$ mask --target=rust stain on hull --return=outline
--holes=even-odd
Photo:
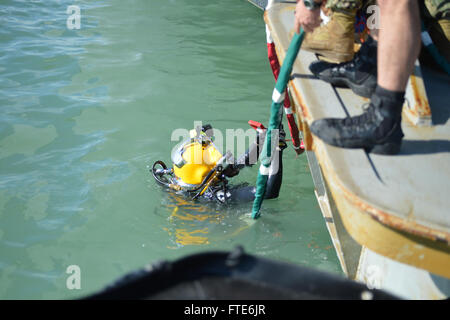
[[[414,95],[416,104],[414,109],[413,110],[416,115],[421,117],[425,116],[430,117],[431,115],[431,110],[427,98],[423,96],[424,92],[421,92],[424,90],[420,90],[418,85],[417,76],[413,75],[411,75],[410,80]]]
[[[432,125],[432,119],[431,121],[432,114],[423,81],[420,74],[411,74],[407,89],[407,93],[405,101],[405,106],[403,109],[403,113],[408,120],[414,125],[419,126],[428,126]]]
[[[309,119],[311,118],[307,107],[302,98],[302,96],[298,90],[297,90],[296,86],[292,85],[291,86],[291,92],[292,90],[295,96],[296,100],[296,101],[299,105],[301,111],[301,115],[305,122]]]

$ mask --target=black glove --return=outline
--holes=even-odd
[[[205,124],[201,129],[207,136],[211,138],[213,135],[213,129],[211,125],[209,124]]]
[[[223,174],[228,177],[233,177],[239,174],[239,169],[237,167],[232,164],[230,164],[223,170]]]

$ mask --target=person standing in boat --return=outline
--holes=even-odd
[[[302,50],[311,51],[321,56],[329,62],[338,63],[348,62],[354,58],[355,30],[355,25],[357,18],[358,11],[366,12],[368,7],[376,2],[373,0],[328,0],[321,3],[321,8],[327,17],[328,22],[307,33],[302,44]],[[311,6],[316,6],[313,2]]]
[[[310,128],[312,133],[327,143],[341,148],[362,148],[374,153],[385,154],[395,154],[399,152],[403,136],[401,125],[401,114],[407,82],[412,72],[421,47],[421,31],[420,8],[425,9],[437,19],[436,25],[444,41],[444,48],[448,48],[449,36],[450,3],[445,0],[427,0],[423,1],[413,0],[405,1],[377,0],[380,12],[380,28],[378,32],[378,41],[372,41],[356,55],[353,60],[348,63],[349,71],[342,65],[335,69],[336,65],[331,64],[311,65],[312,72],[322,78],[326,78],[327,72],[329,81],[337,77],[344,77],[354,91],[357,86],[368,89],[365,95],[369,95],[371,100],[368,108],[361,115],[342,119],[327,118],[314,121]],[[313,32],[321,23],[319,7],[323,1],[301,0],[297,2],[295,14],[295,28],[298,33],[301,26],[307,32]],[[369,82],[377,84],[370,87]]]
[[[377,47],[378,33],[376,29],[372,30],[363,43],[360,49],[356,54],[354,53],[355,35],[355,24],[358,11],[367,12],[369,7],[375,3],[375,0],[328,0],[321,3],[321,9],[331,11],[329,22],[318,27],[312,31],[306,33],[304,41],[302,44],[302,50],[311,51],[319,55],[324,59],[311,64],[310,69],[315,76],[334,85],[350,87],[355,93],[366,98],[370,98],[376,88],[377,82]]]
[[[339,61],[332,62],[334,54],[330,52],[312,49],[316,53],[323,55],[328,61],[317,61],[311,64],[309,69],[316,77],[333,85],[348,87],[356,94],[363,97],[370,98],[375,90],[377,83],[377,49],[378,31],[376,28],[371,30],[366,40],[362,45],[360,50],[355,55],[353,59],[345,62]],[[320,39],[324,39],[323,34],[329,30],[335,30],[327,36],[331,39],[328,44],[331,50],[337,51],[339,55],[343,47],[342,42],[344,41],[353,44],[354,33],[354,29],[350,22],[355,19],[351,15],[355,11],[351,11],[351,8],[365,7],[365,12],[375,1],[348,0],[344,1],[338,0],[328,0],[327,5],[331,6],[332,10],[347,13],[339,15],[333,14],[330,22],[324,26],[315,29],[313,33],[306,34],[305,41],[308,39],[308,35],[320,38],[313,43],[319,44]],[[421,6],[422,19],[431,36],[432,41],[438,48],[440,54],[450,63],[450,1],[445,2],[440,0],[426,0],[419,3]],[[346,25],[348,30],[345,34],[339,31],[341,25]],[[333,22],[333,16],[337,16],[335,23],[325,30],[328,25]],[[331,40],[338,36],[347,40]],[[302,46],[302,49],[308,50],[308,47]]]

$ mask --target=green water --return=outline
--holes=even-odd
[[[296,157],[292,147],[285,152],[284,167],[285,173],[280,198],[264,202],[261,218],[255,222],[246,218],[252,204],[247,203],[232,207],[207,206],[193,203],[166,193],[157,186],[148,172],[148,167],[156,160],[170,161],[170,152],[179,141],[171,141],[171,134],[176,127],[190,129],[197,119],[210,124],[224,132],[228,129],[248,128],[247,120],[267,121],[274,82],[267,59],[262,12],[243,0],[213,1],[209,0],[61,1],[2,0],[0,7],[0,299],[66,299],[85,295],[101,288],[125,273],[162,259],[174,259],[202,250],[228,250],[241,243],[249,253],[338,273],[340,267],[313,192],[314,188],[305,156]],[[69,290],[66,286],[68,265],[78,265],[81,270],[81,290]],[[81,8],[81,29],[68,30],[66,7],[73,4]],[[233,181],[255,183],[257,171],[257,166],[242,171]]]

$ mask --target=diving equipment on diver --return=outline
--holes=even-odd
[[[250,125],[257,130],[257,138],[246,152],[236,162],[229,151],[223,155],[216,146],[212,140],[213,132],[211,125],[204,125],[202,128],[198,127],[190,131],[190,137],[181,143],[177,148],[173,150],[171,158],[173,165],[171,169],[162,161],[156,161],[153,165],[151,171],[154,178],[161,185],[178,192],[183,192],[193,199],[196,199],[203,195],[207,195],[222,203],[227,201],[230,194],[228,191],[228,182],[227,178],[237,175],[243,167],[252,165],[258,157],[260,152],[260,147],[264,142],[266,130],[263,125],[253,121],[249,121]]]

